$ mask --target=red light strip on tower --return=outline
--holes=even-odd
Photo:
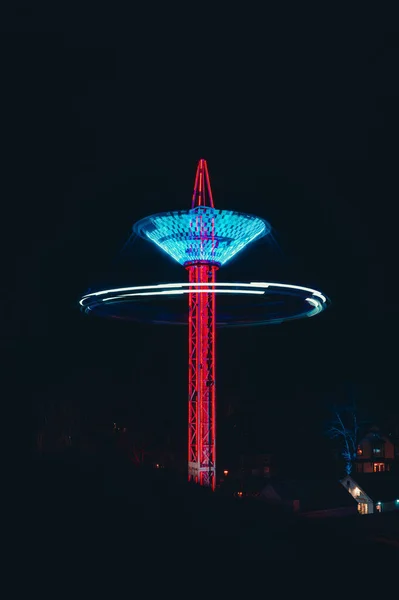
[[[193,209],[196,205],[196,203],[198,184],[200,168],[200,163],[199,161],[197,168],[195,179],[193,195],[192,200],[192,207]]]
[[[216,400],[215,383],[215,274],[218,267],[212,264],[197,263],[188,266],[190,287],[189,296],[189,361],[188,454],[189,479],[201,484],[215,489],[216,481],[215,437]],[[192,202],[192,209],[202,206],[214,206],[207,164],[202,158],[198,164],[195,180]],[[203,223],[202,215],[197,215],[195,222],[196,235],[200,237],[201,244],[209,239],[209,233]],[[215,247],[214,222],[211,231],[213,251]],[[207,287],[198,291],[198,285]]]
[[[189,368],[188,447],[189,479],[214,489],[216,484],[216,461],[215,438],[216,402],[215,379],[215,344],[216,340],[215,311],[215,298],[214,289],[217,266],[208,264],[198,264],[187,267],[189,274],[189,280],[195,290],[189,294]],[[199,293],[198,284],[205,285],[204,293]]]

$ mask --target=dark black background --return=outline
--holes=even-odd
[[[328,403],[351,396],[372,413],[395,410],[397,402],[396,382],[398,322],[396,307],[397,248],[398,82],[399,37],[393,16],[370,10],[343,11],[332,5],[306,11],[302,5],[280,8],[269,3],[259,11],[241,8],[209,13],[148,4],[119,10],[94,5],[79,9],[51,7],[17,9],[3,20],[2,65],[2,212],[4,325],[1,334],[4,353],[4,377],[20,407],[33,407],[32,432],[45,402],[78,405],[93,427],[108,427],[112,421],[145,423],[146,430],[163,440],[167,432],[185,450],[187,349],[186,330],[84,319],[76,303],[88,287],[107,283],[123,262],[120,253],[135,220],[153,212],[189,207],[197,159],[207,158],[216,207],[252,212],[271,221],[277,245],[261,244],[225,268],[224,280],[278,279],[315,287],[330,296],[333,305],[319,317],[272,328],[239,329],[220,333],[218,345],[218,384],[219,422],[222,429],[228,404],[236,406],[250,445],[266,447],[273,437],[310,452],[321,435]],[[143,242],[138,242],[131,258],[131,284],[183,280],[186,273]]]

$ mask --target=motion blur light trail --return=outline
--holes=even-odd
[[[161,297],[166,300],[193,293],[202,294],[257,296],[263,298],[249,299],[242,298],[236,306],[233,299],[221,300],[220,308],[215,316],[217,326],[237,326],[242,323],[246,325],[263,325],[316,315],[327,307],[327,298],[318,291],[307,287],[268,282],[244,283],[215,282],[211,287],[206,283],[197,282],[194,289],[189,283],[172,283],[143,286],[136,286],[97,291],[86,295],[80,300],[80,304],[85,312],[94,311],[97,315],[110,316],[120,316],[121,312],[129,311],[131,320],[145,320],[155,323],[178,324],[187,325],[186,305],[181,306],[174,319],[159,319],[159,301],[155,305],[150,302]],[[277,317],[273,314],[277,302],[280,307]],[[106,307],[103,303],[109,303]],[[128,304],[133,305],[129,309]],[[229,313],[232,317],[228,318]]]

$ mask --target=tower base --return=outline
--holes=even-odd
[[[189,480],[204,486],[210,487],[215,490],[216,482],[216,467],[199,467],[198,463],[192,463],[188,462],[188,478]]]

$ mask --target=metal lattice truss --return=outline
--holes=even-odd
[[[189,293],[189,385],[188,456],[189,478],[200,484],[214,488],[216,483],[216,437],[215,433],[216,419],[215,354],[215,293],[196,293]],[[207,284],[211,290],[214,283],[217,266],[206,265],[193,265],[188,267],[189,275],[189,282],[198,288],[197,284]]]

